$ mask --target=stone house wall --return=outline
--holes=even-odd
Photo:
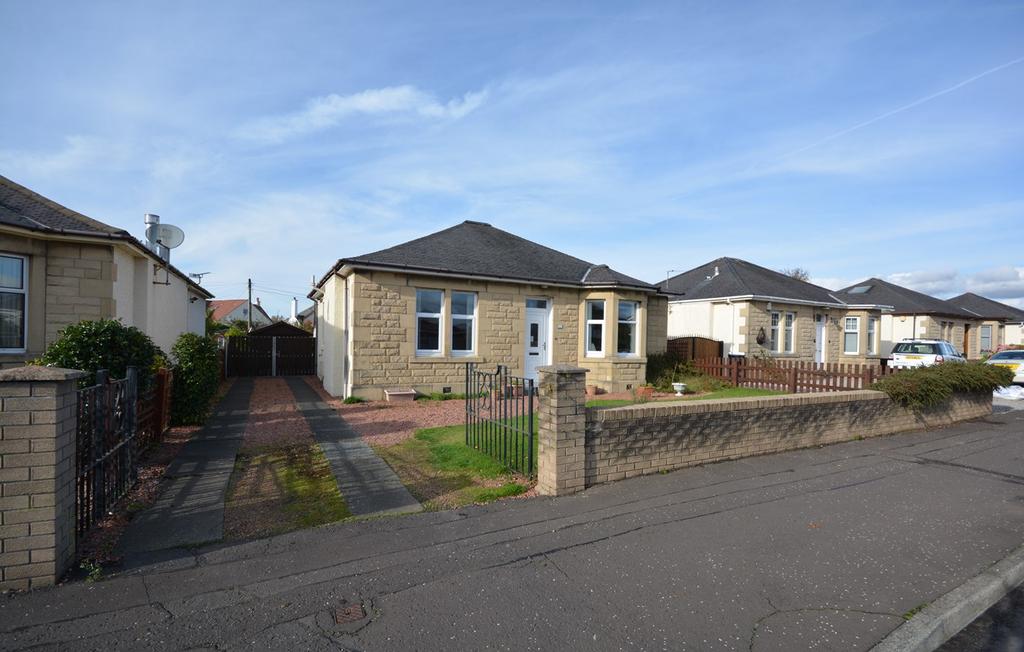
[[[740,350],[748,356],[758,357],[767,355],[774,358],[813,362],[815,357],[816,317],[825,321],[825,338],[824,353],[826,363],[878,364],[882,356],[880,311],[848,310],[772,302],[770,312],[767,302],[745,302],[740,309]],[[784,347],[784,335],[785,313],[795,313],[793,353],[769,350],[771,322],[771,312],[780,312],[779,339],[778,346]],[[844,326],[846,316],[859,318],[859,346],[857,354],[847,354],[843,350]],[[879,319],[875,324],[875,354],[867,354],[868,344],[867,322],[869,318]],[[757,343],[758,334],[763,327],[766,337],[763,345]]]
[[[587,298],[606,298],[606,349],[604,358],[585,358],[593,372],[587,381],[612,392],[644,382],[646,366],[645,346],[651,330],[663,328],[665,310],[662,303],[657,304],[653,326],[648,316],[649,295],[636,292],[613,292],[377,271],[357,270],[344,279],[334,276],[333,286],[349,287],[350,305],[343,307],[342,290],[333,291],[334,312],[349,310],[349,379],[351,394],[369,399],[382,399],[386,388],[412,388],[422,393],[439,392],[447,388],[456,394],[464,390],[466,362],[474,362],[484,366],[507,365],[514,375],[523,375],[525,351],[526,298],[545,298],[551,303],[551,319],[549,337],[552,364],[574,364],[585,356],[581,321],[585,319],[584,303]],[[444,291],[441,355],[435,356],[416,355],[416,289],[435,289]],[[452,355],[448,332],[452,291],[474,292],[477,296],[476,349],[472,356]],[[617,299],[641,301],[641,321],[637,334],[640,355],[629,358],[615,356]],[[343,338],[342,318],[337,315],[321,323],[321,356],[332,355],[333,374],[338,378],[346,353],[330,343],[331,338]],[[340,396],[342,383],[336,382],[327,390]],[[663,351],[665,335],[662,330],[658,345]]]
[[[28,319],[27,344],[25,353],[0,354],[0,367],[19,366],[40,356],[48,345],[56,339],[59,331],[71,324],[84,320],[115,317],[115,308],[113,283],[115,273],[113,247],[108,245],[66,243],[0,233],[0,252],[22,255],[28,258]]]

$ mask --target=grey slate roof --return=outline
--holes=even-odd
[[[835,292],[836,296],[848,303],[869,303],[891,305],[894,309],[894,314],[907,314],[938,315],[965,318],[978,318],[978,316],[951,303],[877,278],[871,278]],[[866,292],[853,293],[849,291],[862,286],[869,286]]]
[[[968,292],[949,299],[946,301],[976,314],[983,318],[1011,322],[1024,322],[1024,310],[1013,307],[973,293]]]
[[[536,283],[554,283],[582,286],[618,286],[651,291],[657,290],[654,286],[611,269],[605,265],[596,265],[541,245],[481,222],[466,221],[460,224],[396,246],[368,254],[339,260],[332,271],[340,269],[342,265],[388,267],[410,272],[441,273],[497,278]]]
[[[60,235],[92,236],[128,242],[141,252],[154,256],[147,247],[125,230],[98,221],[59,204],[3,176],[0,176],[0,225],[6,225],[34,231]],[[213,296],[210,292],[198,284],[172,265],[168,264],[168,268],[183,279],[188,285],[208,298]]]
[[[842,303],[830,290],[751,263],[740,259],[723,257],[662,281],[658,288],[675,299],[689,300],[713,299],[727,297],[754,295],[836,305]],[[855,303],[868,303],[863,300]]]
[[[127,235],[126,231],[110,226],[69,209],[0,175],[0,223],[34,230],[65,231],[98,235]]]

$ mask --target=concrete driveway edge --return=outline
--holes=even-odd
[[[930,604],[872,648],[872,652],[933,652],[1024,581],[1024,543],[1006,557]]]

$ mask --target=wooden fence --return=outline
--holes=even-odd
[[[718,358],[723,356],[723,342],[703,337],[691,336],[669,338],[667,342],[667,351],[686,360],[692,360]]]
[[[736,386],[783,391],[794,393],[825,392],[868,389],[874,381],[896,371],[878,364],[819,363],[790,360],[770,360],[735,358],[730,359],[716,358],[707,358],[694,361],[695,368],[702,373],[725,380]]]

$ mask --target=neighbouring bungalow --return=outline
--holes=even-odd
[[[245,299],[229,299],[213,300],[209,302],[212,320],[225,325],[231,325],[237,322],[248,322],[251,313],[253,329],[271,324],[273,321],[260,304],[259,297],[254,304]]]
[[[879,325],[884,311],[890,308],[882,302],[866,300],[846,302],[827,289],[737,258],[720,258],[660,282],[659,289],[668,296],[668,337],[698,336],[722,341],[725,355],[786,359],[824,363],[876,363],[889,352],[882,348]]]
[[[965,293],[947,300],[952,304],[976,314],[983,320],[977,330],[978,352],[983,355],[997,350],[1003,346],[1024,344],[1024,310],[972,293]]]
[[[0,367],[18,366],[39,357],[65,327],[83,320],[116,318],[147,333],[160,348],[168,353],[178,336],[185,332],[204,333],[207,300],[214,296],[168,262],[167,258],[124,231],[73,211],[0,175]]]
[[[894,345],[903,339],[914,338],[942,339],[951,343],[971,360],[980,357],[977,333],[981,320],[977,315],[949,302],[875,278],[871,278],[836,292],[836,296],[845,301],[852,302],[858,301],[887,304],[893,307],[893,311],[883,315],[881,324],[882,352],[886,357],[890,354]]]
[[[665,352],[665,300],[653,285],[554,250],[480,222],[467,222],[379,252],[339,260],[308,295],[315,301],[318,330],[318,373],[329,394],[381,399],[386,389],[413,389],[419,392],[463,392],[466,375],[465,364],[472,361],[488,368],[506,364],[514,375],[537,379],[538,366],[570,363],[588,368],[587,382],[609,391],[625,391],[645,382],[647,354]]]

